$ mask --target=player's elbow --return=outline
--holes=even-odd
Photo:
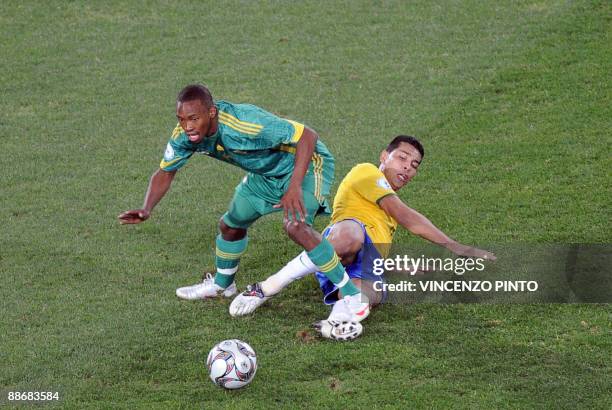
[[[304,127],[304,130],[300,139],[300,141],[303,141],[312,143],[316,143],[319,137],[318,135],[315,131],[308,127]]]
[[[156,174],[159,175],[164,178],[173,178],[177,171],[176,170],[170,171],[165,170],[160,168],[160,169],[157,170]]]
[[[168,184],[172,182],[176,173],[176,170],[172,171],[167,171],[160,168],[152,175],[151,180],[154,181],[159,181],[160,183],[164,183]]]

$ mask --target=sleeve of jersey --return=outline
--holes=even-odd
[[[165,171],[175,171],[179,169],[185,165],[189,158],[193,155],[193,151],[187,149],[181,145],[179,139],[171,138],[167,144],[164,154],[160,164],[160,168]]]
[[[380,200],[389,195],[395,195],[395,192],[390,185],[382,173],[375,167],[369,167],[361,169],[359,174],[354,183],[354,189],[363,197],[370,202],[378,204]]]

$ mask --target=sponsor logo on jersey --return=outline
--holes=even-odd
[[[382,177],[377,180],[377,185],[384,189],[388,189],[391,190],[392,188],[388,182],[384,177]]]
[[[167,161],[171,161],[174,157],[174,151],[170,143],[168,143],[164,154],[164,160]]]

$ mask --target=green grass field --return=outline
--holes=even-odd
[[[146,224],[120,227],[115,216],[141,204],[150,174],[156,169],[173,126],[176,92],[189,82],[206,82],[216,98],[252,103],[315,128],[337,159],[336,189],[341,178],[356,162],[373,162],[391,137],[404,132],[420,137],[428,153],[418,176],[400,196],[455,238],[465,243],[611,243],[611,7],[608,1],[475,1],[209,2],[182,4],[168,2],[4,1],[0,4],[0,137],[2,143],[0,265],[0,402],[6,404],[7,391],[59,391],[65,408],[259,408],[268,406],[322,408],[612,408],[612,310],[608,304],[475,305],[387,305],[373,312],[359,341],[341,344],[301,336],[311,323],[328,315],[313,278],[301,281],[249,318],[230,319],[227,300],[188,303],[177,300],[174,288],[195,282],[212,265],[217,222],[242,176],[241,170],[205,157],[194,158],[176,179],[172,189]],[[225,338],[243,338],[256,349],[260,366],[253,384],[239,391],[226,392],[210,383],[204,365],[209,348]],[[239,289],[274,272],[299,250],[283,237],[279,214],[260,220],[250,231],[251,241],[238,277]],[[421,241],[401,229],[396,236],[397,243],[415,244]],[[328,220],[320,217],[315,227],[322,229]]]

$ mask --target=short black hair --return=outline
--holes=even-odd
[[[200,100],[206,107],[212,107],[214,103],[212,96],[208,88],[203,85],[199,84],[190,84],[183,88],[179,93],[177,97],[177,103],[180,103],[188,101]]]
[[[390,142],[386,149],[387,152],[390,153],[393,151],[403,142],[407,143],[413,146],[420,153],[422,158],[424,157],[424,150],[423,146],[420,141],[416,138],[412,136],[402,135],[398,135]]]

